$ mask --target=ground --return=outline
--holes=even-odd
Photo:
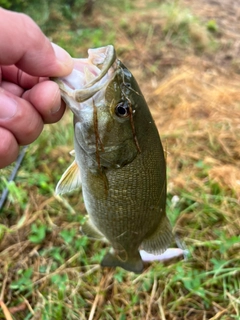
[[[71,113],[67,111],[60,123],[46,127],[42,135],[28,150],[15,184],[9,183],[10,195],[0,215],[0,260],[1,304],[0,319],[70,319],[134,319],[161,320],[240,319],[240,160],[240,68],[239,51],[240,27],[238,2],[233,0],[211,1],[206,0],[158,1],[115,1],[98,1],[93,6],[93,14],[88,17],[79,15],[72,9],[70,22],[54,7],[49,9],[49,23],[41,26],[51,39],[64,47],[75,57],[86,57],[87,47],[96,47],[113,43],[120,58],[135,76],[145,96],[159,130],[166,154],[168,181],[167,212],[175,232],[191,253],[186,261],[181,259],[146,266],[144,273],[138,276],[119,269],[103,269],[98,265],[108,246],[81,236],[78,230],[86,214],[80,191],[64,197],[55,197],[54,188],[61,175],[73,159],[68,153],[73,148],[72,139],[73,134]],[[12,166],[1,171],[1,191]]]

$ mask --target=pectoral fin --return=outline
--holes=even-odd
[[[169,221],[167,217],[166,216],[160,221],[159,225],[153,234],[152,234],[146,238],[144,240],[141,245],[141,249],[145,250],[146,252],[156,254],[160,254],[164,252],[168,247],[171,242],[173,237],[172,235],[171,226]]]
[[[71,191],[80,187],[81,187],[81,183],[80,170],[75,160],[64,173],[61,178],[56,187],[55,192],[57,194],[63,194]]]

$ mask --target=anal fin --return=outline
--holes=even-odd
[[[63,194],[71,191],[80,187],[81,187],[81,180],[80,171],[78,166],[75,160],[74,161],[68,168],[64,173],[61,178],[56,187],[55,192],[57,194]]]
[[[172,229],[169,221],[167,217],[166,216],[160,221],[159,225],[153,234],[146,238],[144,240],[142,243],[140,248],[144,250],[149,253],[157,254],[161,254],[162,253],[167,249],[171,242],[173,237],[172,233]]]

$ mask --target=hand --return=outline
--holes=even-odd
[[[40,134],[43,128],[44,123],[53,123],[61,119],[65,109],[65,106],[61,100],[60,91],[56,83],[49,80],[49,77],[60,77],[65,76],[71,73],[73,67],[73,63],[71,58],[66,51],[50,42],[31,18],[23,14],[11,12],[0,8],[0,118],[0,168],[7,166],[17,158],[19,151],[19,145],[25,145],[34,141]]]

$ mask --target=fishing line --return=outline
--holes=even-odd
[[[10,177],[9,175],[8,183],[12,181],[14,181],[15,178],[22,162],[25,155],[26,151],[28,147],[29,146],[24,146],[22,149],[22,150],[16,161],[15,166],[12,171]],[[7,199],[9,191],[7,187],[3,190],[2,195],[0,201],[0,211],[1,211],[3,207],[5,202]]]

